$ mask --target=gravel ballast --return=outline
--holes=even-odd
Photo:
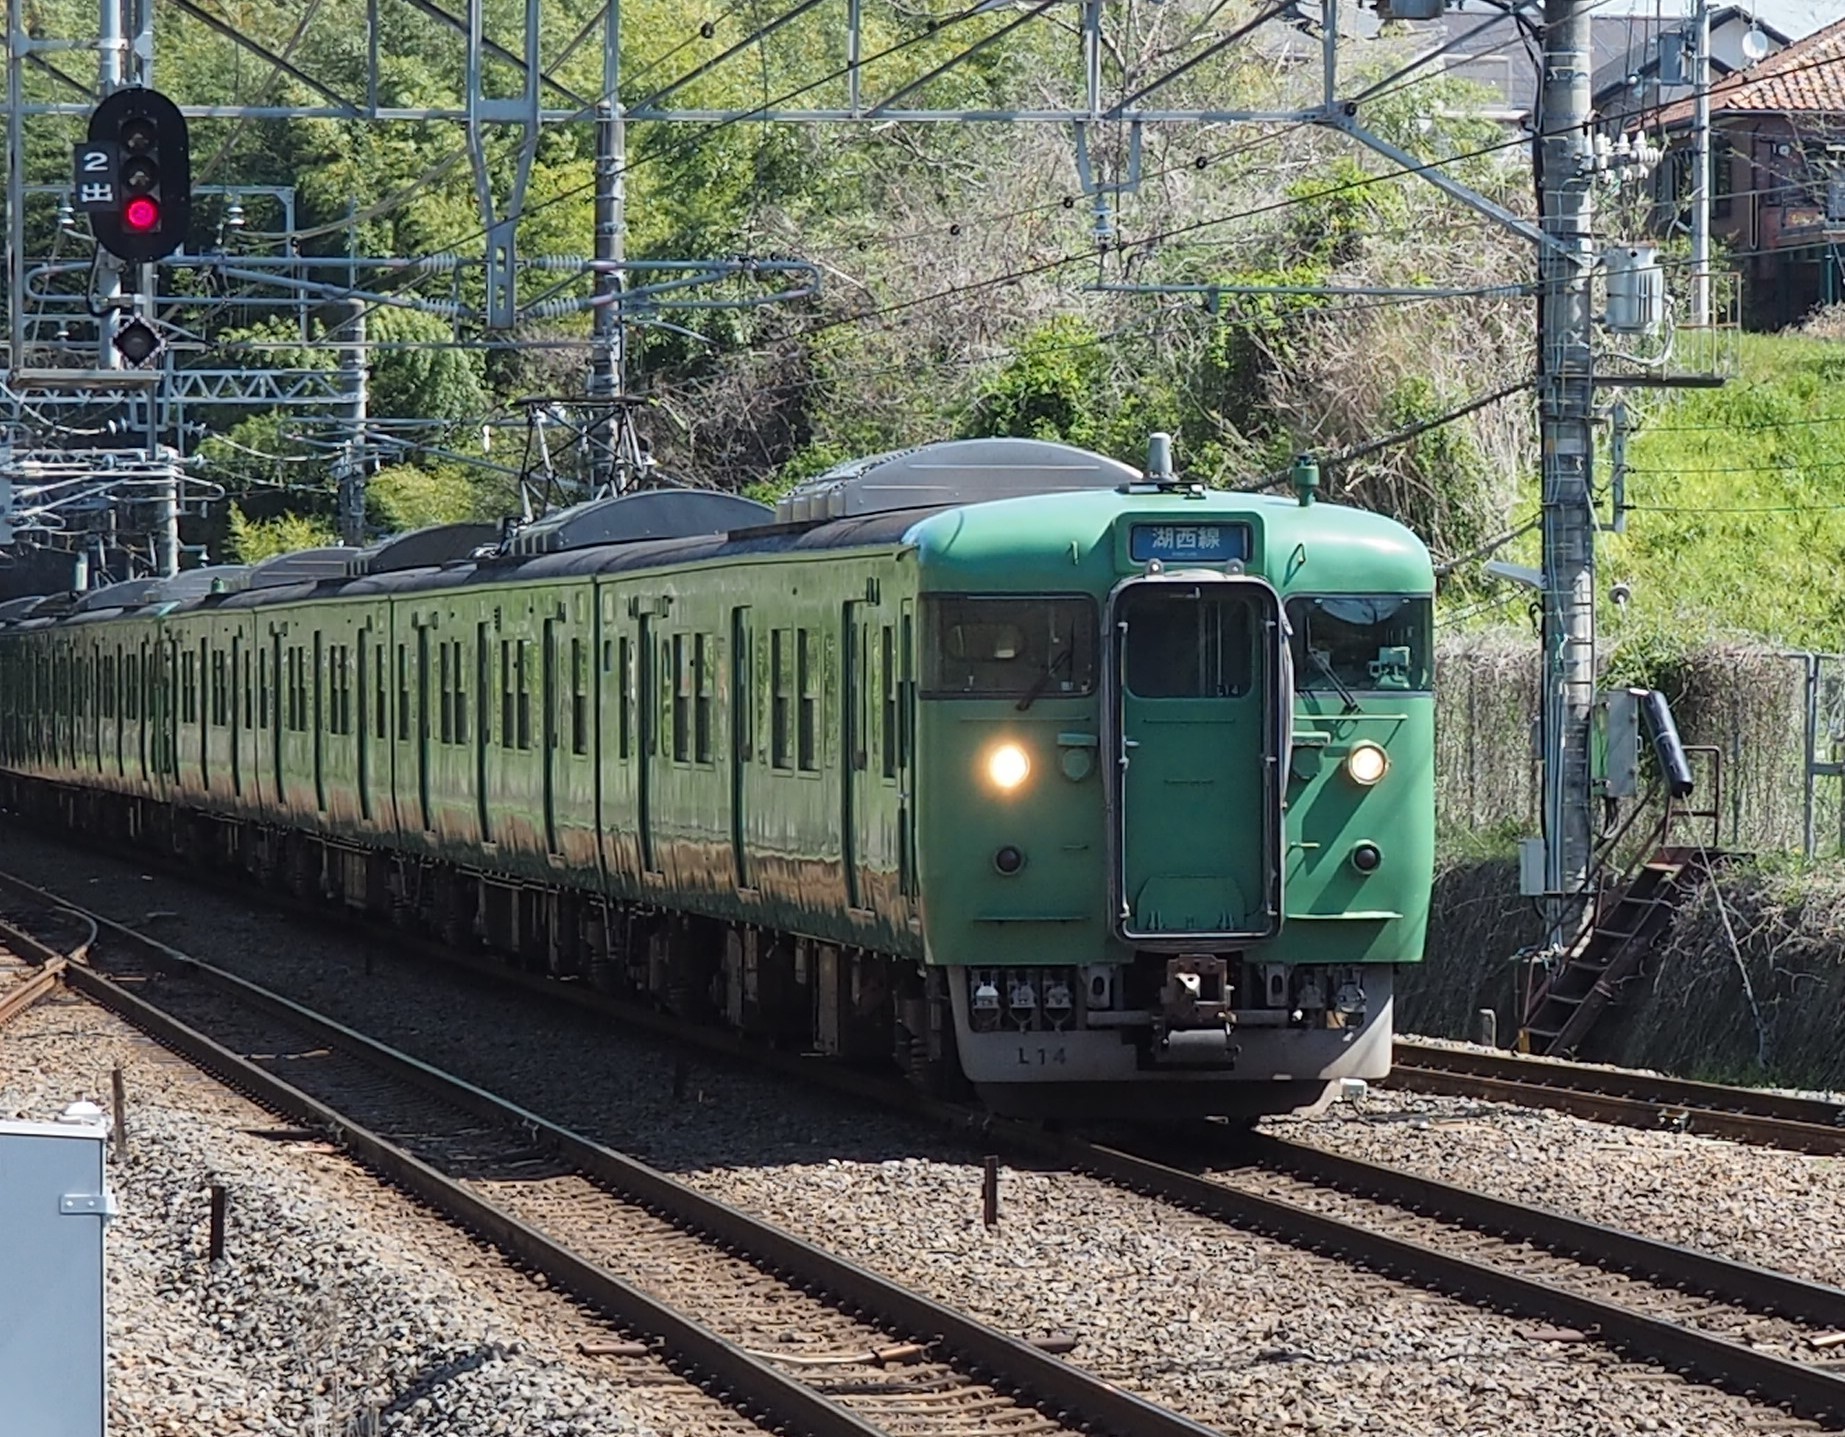
[[[79,1097],[108,1102],[110,1066],[121,1063],[129,1098],[130,1155],[107,1170],[121,1210],[106,1238],[111,1432],[117,1437],[191,1437],[199,1433],[416,1434],[421,1437],[599,1437],[669,1431],[756,1430],[741,1422],[656,1424],[672,1407],[626,1385],[636,1370],[664,1373],[648,1359],[609,1364],[575,1354],[578,1340],[621,1336],[595,1316],[539,1286],[320,1143],[280,1128],[275,1119],[165,1053],[109,1014],[71,995],[44,1000],[0,1035],[0,1114],[45,1121]],[[208,1190],[214,1182],[228,1188],[226,1254],[215,1264],[208,1259]],[[710,1399],[683,1393],[693,1408]]]
[[[790,1083],[693,1063],[678,1100],[665,1050],[585,1016],[414,967],[379,961],[367,976],[363,942],[300,927],[278,942],[287,922],[234,900],[100,858],[0,833],[0,865],[238,971],[646,1159],[799,1233],[1022,1336],[1062,1330],[1078,1339],[1073,1360],[1226,1432],[1360,1431],[1387,1433],[1718,1434],[1776,1429],[1774,1413],[1621,1361],[1604,1349],[1451,1301],[1065,1173],[1005,1170],[999,1228],[980,1225],[978,1153],[884,1114],[846,1110]],[[1605,1165],[1596,1173],[1605,1201],[1625,1180]],[[155,909],[179,916],[145,922]]]

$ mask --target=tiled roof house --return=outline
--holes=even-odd
[[[1753,328],[1775,328],[1794,322],[1816,305],[1845,302],[1845,22],[1844,18],[1718,81],[1711,91],[1712,163],[1712,231],[1729,245],[1744,279],[1744,320]],[[1664,130],[1669,157],[1658,173],[1665,220],[1676,227],[1687,222],[1693,101],[1688,97],[1672,100],[1645,121],[1647,130]]]

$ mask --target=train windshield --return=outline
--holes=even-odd
[[[1056,696],[1086,695],[1093,689],[1097,640],[1095,603],[1086,596],[1030,596],[931,595],[924,598],[925,648],[923,696],[927,698]]]
[[[1374,596],[1342,595],[1290,598],[1285,609],[1290,624],[1295,688],[1302,691],[1330,690],[1421,691],[1432,688],[1432,600],[1426,597],[1395,595]]]

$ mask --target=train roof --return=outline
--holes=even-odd
[[[1339,578],[1329,589],[1433,589],[1428,551],[1410,530],[1384,515],[1334,504],[1303,505],[1274,496],[1155,485],[1127,465],[1065,445],[1020,438],[947,442],[853,461],[802,485],[775,512],[753,501],[708,491],[650,490],[576,506],[522,530],[503,553],[481,554],[498,535],[491,525],[447,525],[411,532],[365,550],[331,547],[278,556],[247,568],[192,571],[175,579],[116,585],[83,598],[86,619],[149,608],[256,608],[327,598],[440,592],[480,585],[556,580],[754,556],[900,546],[917,548],[926,567],[991,582],[1033,549],[1062,554],[1086,532],[1099,542],[1126,513],[1182,523],[1258,518],[1267,554],[1299,553],[1298,573],[1315,564]],[[0,605],[0,624],[45,619],[46,600]]]

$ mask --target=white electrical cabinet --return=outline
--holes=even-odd
[[[116,1206],[103,1178],[108,1126],[99,1109],[78,1103],[57,1122],[0,1121],[0,1313],[0,1430],[32,1437],[103,1437],[106,1425],[105,1382],[104,1229]]]

